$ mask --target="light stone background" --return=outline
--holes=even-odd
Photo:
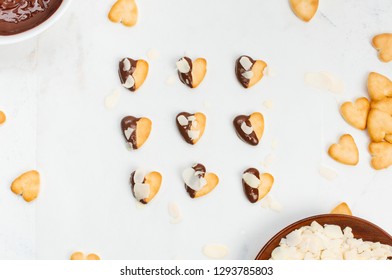
[[[328,212],[341,201],[347,201],[355,215],[366,218],[392,233],[392,170],[374,171],[369,167],[368,140],[366,133],[350,127],[339,114],[338,107],[344,101],[366,95],[366,78],[369,71],[377,71],[392,78],[392,64],[380,63],[370,43],[372,37],[381,32],[392,32],[392,2],[388,0],[347,1],[333,0],[322,1],[314,19],[306,24],[295,17],[286,1],[229,1],[139,0],[140,19],[136,27],[128,28],[110,22],[106,16],[114,0],[99,1],[75,1],[65,16],[51,28],[36,38],[18,44],[0,47],[0,109],[6,112],[8,120],[0,129],[0,259],[67,259],[74,250],[97,253],[104,259],[203,259],[202,248],[207,243],[225,244],[229,249],[228,259],[252,259],[271,236],[287,224],[308,216]],[[270,194],[283,206],[281,213],[247,202],[242,190],[241,172],[251,166],[273,173],[276,181]],[[192,201],[186,194],[181,179],[181,170],[195,162],[201,162],[221,177],[218,187],[206,197]],[[140,166],[163,173],[162,189],[148,207],[138,207],[131,194],[128,182],[130,172]],[[206,57],[209,69],[204,82],[196,90],[190,90],[177,80],[174,85],[167,85],[166,80],[175,74],[175,61],[185,53],[193,57]],[[235,79],[233,62],[242,53],[265,60],[276,75],[266,77],[252,89],[244,90]],[[135,95],[121,88],[117,74],[117,62],[124,56],[149,60],[150,72],[145,83]],[[119,128],[120,121],[124,115],[146,116],[153,120],[153,130],[147,143],[138,151],[127,150]],[[232,119],[239,114],[248,114],[258,110],[265,115],[265,133],[258,147],[247,146],[238,139],[232,127]],[[207,126],[204,136],[196,146],[190,146],[181,139],[174,121],[177,112],[184,111],[203,111],[207,116]],[[327,157],[327,148],[344,133],[353,134],[360,152],[360,163],[355,168],[342,165]],[[42,176],[42,189],[37,201],[27,204],[8,189],[14,178],[30,169],[38,169]],[[340,95],[312,88],[304,83],[304,74],[327,70],[345,82],[345,93]],[[182,223],[171,224],[167,208],[169,202],[177,202],[183,215]],[[120,100],[113,110],[104,107],[104,98],[116,90],[120,91]],[[330,182],[318,174],[320,165],[335,169],[339,177]],[[146,53],[152,49],[159,51],[160,58],[150,61]],[[275,158],[266,169],[262,164],[266,158]],[[273,107],[269,109],[262,105],[266,101],[272,101]]]

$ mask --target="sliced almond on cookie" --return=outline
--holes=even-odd
[[[188,57],[183,57],[177,61],[176,66],[177,64],[178,74],[180,81],[186,85],[191,88],[195,88],[199,86],[199,85],[203,80],[205,76],[207,69],[207,61],[203,58],[198,58],[193,61]]]
[[[138,9],[135,0],[118,0],[112,7],[108,15],[108,17],[112,22],[119,23],[121,22],[124,25],[128,27],[134,26],[137,22],[138,16]]]
[[[149,67],[148,63],[144,60],[134,60],[130,58],[123,58],[119,63],[119,69],[118,71],[121,83],[124,87],[133,92],[140,88],[143,83],[147,77],[148,73]]]
[[[32,170],[25,173],[24,173],[14,180],[11,186],[11,191],[16,194],[18,195],[22,195],[23,199],[27,202],[30,202],[37,198],[40,190],[40,175],[38,171]]]
[[[376,109],[372,109],[369,113],[367,122],[368,132],[372,142],[381,142],[387,137],[389,138],[392,133],[392,116],[387,113],[381,111]]]
[[[372,109],[376,109],[383,112],[387,113],[390,115],[392,115],[392,98],[384,98],[384,99],[377,101],[372,101],[371,104],[370,108]]]
[[[388,62],[392,61],[392,34],[390,33],[382,33],[384,34],[375,35],[377,36],[373,37],[372,44],[374,47],[378,52],[378,56],[380,60],[384,62]]]
[[[160,173],[155,171],[146,174],[146,172],[142,169],[138,169],[131,173],[130,182],[132,192],[136,200],[144,204],[149,203],[156,195],[159,191],[162,181],[162,177]]]
[[[364,97],[360,98],[358,98],[354,103],[350,102],[346,102],[342,104],[341,109],[341,113],[343,117],[346,121],[348,123],[356,128],[363,130],[366,128],[367,118],[369,111],[370,104],[368,99]]]
[[[197,163],[191,167],[184,170],[182,175],[184,182],[186,190],[191,198],[197,198],[205,195],[212,191],[219,183],[219,179],[217,175],[213,173],[207,173],[204,165]]]
[[[187,143],[194,145],[199,141],[203,134],[205,129],[206,123],[206,117],[203,113],[199,113],[191,114],[186,112],[182,112],[177,115],[176,119],[176,123],[181,135]]]
[[[249,88],[251,87],[261,80],[264,74],[264,71],[267,65],[264,61],[260,60],[253,60],[250,56],[242,55],[237,59],[235,67],[235,72],[238,80],[244,88]]]
[[[264,130],[264,118],[262,114],[258,112],[255,112],[248,116],[244,115],[240,115],[235,118],[233,122],[236,132],[240,139],[249,144],[254,146],[258,144],[262,137]]]
[[[260,174],[258,170],[254,168],[249,168],[243,172],[242,181],[243,188],[246,196],[251,203],[255,203],[255,202],[259,201],[267,195],[271,189],[274,182],[274,179],[272,175],[268,173]]]
[[[352,211],[351,210],[347,204],[348,203],[342,202],[333,209],[332,210],[330,213],[333,214],[337,214],[352,215]]]
[[[338,143],[336,144],[331,145],[328,151],[328,154],[335,160],[343,164],[350,165],[357,165],[357,164],[359,160],[359,154],[358,149],[355,142],[353,138],[350,134],[346,134],[342,136],[341,136]]]
[[[390,143],[385,142],[375,143],[374,142],[369,144],[369,151],[372,156],[371,163],[371,165],[374,169],[379,170],[387,168],[392,165],[392,144]]]
[[[383,99],[387,97],[392,97],[392,81],[390,80],[385,76],[375,72],[371,72],[368,77],[367,84],[368,91],[369,95],[373,102],[374,101],[378,101]]]
[[[319,0],[290,0],[290,4],[293,11],[297,17],[306,22],[309,22],[313,17],[317,11],[319,2]]]
[[[71,255],[70,260],[100,260],[100,257],[97,255],[93,253],[86,256],[85,256],[83,252],[76,252]]]
[[[152,123],[150,119],[144,117],[138,118],[131,116],[127,116],[122,119],[121,124],[121,128],[124,136],[131,149],[135,150],[141,147],[147,140],[150,134],[152,127]]]

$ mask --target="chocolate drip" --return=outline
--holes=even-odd
[[[243,188],[246,196],[251,203],[254,203],[258,201],[259,196],[259,192],[258,188],[253,188],[246,183],[244,179],[242,179]],[[243,172],[243,174],[248,173],[252,174],[255,176],[259,179],[260,179],[260,175],[258,170],[254,168],[249,168]]]
[[[136,171],[133,171],[130,176],[130,183],[133,196],[136,198],[134,190],[135,181],[134,180],[134,176]],[[144,204],[146,204],[148,203],[144,200],[146,199],[142,199],[138,201],[142,203]],[[145,177],[142,183],[145,183],[145,179],[146,181]]]
[[[247,58],[251,61],[252,65],[252,67],[255,62],[251,57],[245,55],[241,55],[236,61],[235,68],[235,73],[238,80],[244,88],[248,88],[250,80],[250,79],[244,77],[242,74],[246,72],[251,70],[252,69],[245,70],[247,69],[244,69],[240,62],[240,60],[242,57],[246,57]]]
[[[126,82],[129,76],[132,76],[135,71],[137,63],[137,60],[134,60],[130,58],[123,58],[119,63],[119,69],[118,71],[121,82],[124,85]],[[130,62],[131,66],[129,70],[124,70],[124,60],[126,59]],[[136,88],[135,84],[130,88],[127,89],[131,91],[133,91],[132,92],[136,90]]]
[[[192,121],[190,121],[188,120],[188,124],[185,126],[183,126],[179,123],[178,118],[178,117],[182,115],[187,118],[195,115],[186,112],[182,112],[178,114],[176,118],[176,123],[180,133],[186,142],[193,145],[194,144],[192,139],[189,137],[188,133],[189,129],[190,131],[192,126]]]
[[[251,134],[247,134],[242,130],[241,126],[244,121],[246,125],[250,127],[252,127],[250,120],[249,121],[250,116],[240,115],[241,116],[237,116],[234,120],[233,123],[238,136],[241,139],[245,142],[253,146],[254,146],[258,145],[259,141],[255,132],[256,131],[252,131]]]
[[[122,134],[123,132],[124,137],[132,149],[138,149],[137,141],[137,137],[136,133],[137,123],[140,119],[141,118],[136,118],[132,116],[127,116],[122,119],[121,124]],[[125,131],[129,128],[133,129],[133,131],[128,139],[125,133]]]
[[[205,176],[206,170],[205,166],[199,163],[197,163],[192,167],[195,171],[203,172],[199,175],[199,178],[201,178]],[[186,184],[185,185],[186,191],[187,191],[191,198],[195,198],[196,194],[196,191],[191,188]]]
[[[14,35],[26,31],[35,27],[42,23],[52,16],[57,10],[60,6],[63,0],[0,0],[0,35],[4,36],[9,35]]]
[[[193,88],[193,84],[192,71],[193,65],[192,60],[188,57],[183,57],[188,63],[190,67],[190,69],[188,73],[182,73],[179,71],[178,70],[178,75],[181,82],[188,86],[188,87]]]

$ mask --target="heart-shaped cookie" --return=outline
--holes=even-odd
[[[121,124],[121,129],[125,138],[131,149],[135,150],[141,147],[145,143],[149,136],[152,128],[152,123],[150,119],[144,117],[138,118],[131,116],[127,116],[122,119]]]
[[[290,0],[290,4],[293,11],[297,17],[306,22],[309,22],[313,17],[317,11],[319,2],[319,0]]]
[[[333,214],[337,214],[352,215],[352,211],[351,210],[347,204],[348,203],[342,202],[333,209],[330,213]]]
[[[205,76],[207,69],[207,61],[203,58],[198,58],[193,61],[188,57],[181,57],[176,63],[178,74],[180,81],[186,85],[191,88],[196,88],[203,80]]]
[[[11,186],[11,191],[16,194],[18,195],[22,195],[23,199],[27,202],[30,202],[37,198],[40,190],[40,175],[38,171],[32,170],[25,173],[24,173],[14,180]]]
[[[378,56],[380,60],[384,62],[388,62],[392,61],[392,34],[390,33],[382,33],[384,34],[375,35],[377,36],[373,37],[372,43],[374,47],[378,52]]]
[[[245,194],[249,201],[252,203],[259,201],[263,198],[268,194],[272,187],[274,182],[274,178],[271,174],[267,173],[262,174],[255,168],[249,168],[243,172],[242,179],[242,183]]]
[[[191,198],[197,198],[205,195],[212,191],[219,183],[219,179],[217,175],[213,173],[207,173],[204,165],[198,163],[190,167],[185,169],[182,175],[184,182],[186,190]]]
[[[118,71],[121,83],[124,87],[133,92],[137,90],[144,82],[146,78],[148,73],[149,67],[148,63],[144,60],[134,60],[130,58],[123,58],[119,63],[119,69]]]
[[[155,171],[147,173],[142,169],[138,169],[131,173],[130,179],[130,183],[132,190],[132,192],[136,200],[144,204],[148,203],[155,197],[159,190],[162,182],[162,177],[160,173]]]
[[[262,114],[258,112],[255,112],[248,116],[244,115],[240,115],[235,118],[233,122],[236,132],[240,139],[249,144],[253,146],[257,145],[262,137],[264,130],[264,118]]]
[[[369,95],[373,102],[374,101],[378,101],[383,99],[386,97],[392,97],[392,81],[387,78],[387,77],[375,72],[371,72],[368,77],[367,84],[368,91]]]
[[[371,105],[370,108],[372,109],[376,109],[380,111],[384,112],[390,115],[392,115],[392,98],[384,98],[384,99],[377,101],[372,101],[370,105]]]
[[[344,134],[344,135],[340,137],[339,142],[336,144],[331,145],[328,151],[328,154],[335,160],[343,164],[350,165],[357,165],[357,164],[359,160],[359,154],[358,149],[355,142],[353,138],[350,134]]]
[[[371,165],[374,169],[379,170],[387,168],[392,165],[392,144],[387,142],[374,143],[374,142],[369,144],[369,151],[372,156],[371,163]]]
[[[71,255],[70,260],[100,260],[100,257],[97,255],[93,253],[87,255],[87,256],[82,252],[76,252]]]
[[[341,109],[341,113],[346,122],[353,126],[354,127],[363,130],[366,128],[368,114],[369,112],[370,103],[368,99],[364,97],[360,98],[358,98],[354,103],[350,102],[346,102],[342,104]]]
[[[199,141],[203,134],[205,129],[206,123],[206,117],[203,113],[197,112],[199,113],[191,114],[186,112],[182,112],[177,115],[176,120],[177,126],[181,135],[187,143],[194,145]]]
[[[372,142],[380,142],[384,140],[385,139],[389,139],[392,134],[392,116],[389,114],[376,109],[372,109],[369,113],[367,122],[368,132]]]
[[[4,112],[2,111],[0,111],[0,125],[4,124],[6,120],[6,116]]]
[[[137,23],[138,15],[138,9],[135,0],[118,0],[112,7],[108,15],[109,18],[112,22],[119,23],[121,22],[124,25],[129,27],[133,26]]]
[[[244,88],[249,88],[251,87],[261,80],[264,74],[264,71],[267,65],[264,61],[260,60],[254,60],[250,57],[245,55],[241,55],[236,61],[235,70],[236,76],[238,80]]]

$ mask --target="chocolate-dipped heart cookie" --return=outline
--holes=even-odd
[[[236,132],[240,139],[249,144],[253,146],[257,146],[263,134],[264,130],[264,119],[262,114],[258,112],[255,112],[248,116],[244,115],[237,116],[233,121]]]
[[[249,168],[243,172],[242,181],[243,188],[246,196],[251,203],[255,203],[263,198],[268,194],[271,189],[274,182],[274,178],[271,174],[267,173],[262,174],[255,168]]]
[[[267,65],[264,61],[260,60],[253,60],[250,56],[242,55],[237,59],[235,67],[235,72],[238,80],[244,88],[250,88],[262,79],[264,73],[264,69],[265,69]]]
[[[152,123],[150,119],[142,117],[143,118],[138,118],[131,116],[127,116],[122,119],[121,124],[121,128],[124,136],[127,142],[131,148],[135,150],[141,147],[145,143],[149,136],[152,128]]]
[[[205,195],[212,191],[216,187],[219,182],[219,179],[217,175],[213,173],[206,173],[206,169],[204,165],[198,163],[184,170],[182,175],[185,185],[186,190],[191,198],[197,198]]]
[[[148,203],[155,197],[159,190],[162,182],[162,177],[160,173],[155,171],[148,173],[141,169],[138,169],[131,173],[130,179],[130,183],[132,190],[132,192],[136,200],[144,204]]]
[[[198,58],[193,61],[188,57],[183,57],[177,61],[176,64],[180,81],[186,85],[191,88],[196,88],[203,80],[205,76],[207,70],[206,69],[207,61],[203,58]]]
[[[130,58],[123,58],[119,63],[119,69],[118,71],[121,82],[124,87],[133,92],[137,90],[144,82],[146,78],[148,73],[149,67],[148,63],[144,60],[134,60]]]
[[[194,114],[191,114],[186,112],[182,112],[177,115],[176,119],[176,123],[180,133],[186,142],[193,145],[197,143],[202,136],[204,132],[206,124],[206,116],[202,113],[198,112]]]

